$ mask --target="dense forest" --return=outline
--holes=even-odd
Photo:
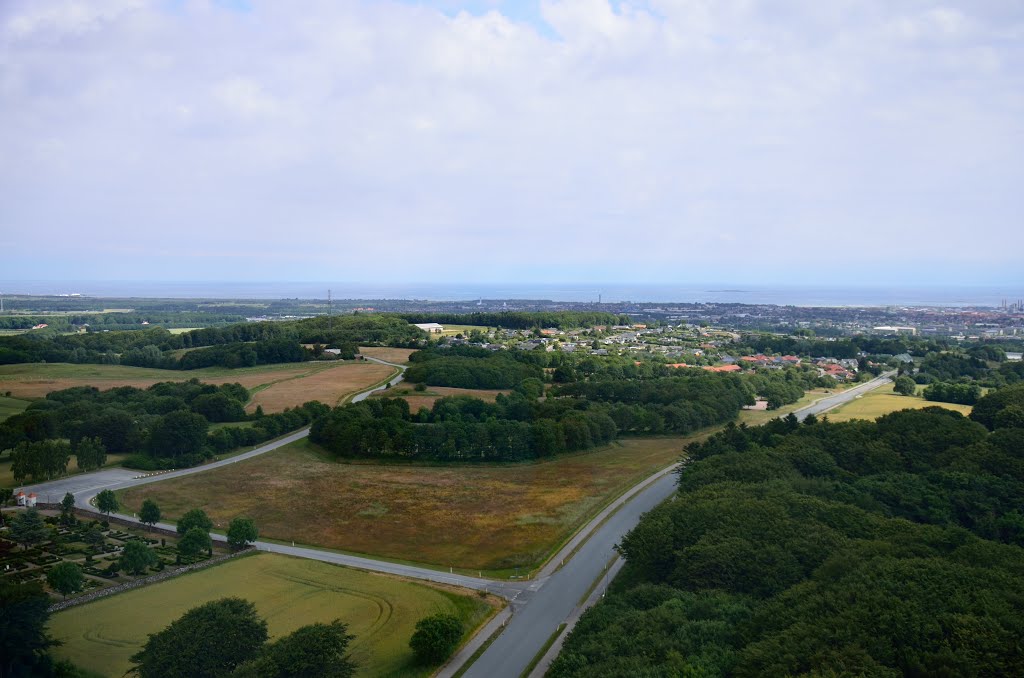
[[[426,334],[395,315],[352,315],[336,317],[319,317],[293,321],[244,323],[199,329],[177,335],[158,327],[129,331],[104,331],[65,335],[33,333],[13,336],[0,336],[0,364],[43,362],[60,362],[102,364],[123,364],[171,369],[190,369],[215,365],[229,367],[249,366],[271,362],[290,362],[310,359],[299,344],[317,344],[339,348],[347,356],[354,355],[357,345],[419,346]],[[193,349],[179,358],[172,353],[182,349]]]
[[[758,428],[730,427],[705,442],[690,446],[680,475],[677,501],[667,502],[646,515],[619,546],[627,564],[604,600],[584,615],[549,672],[550,676],[807,675],[919,675],[986,676],[1024,675],[1024,457],[1024,386],[1015,386],[982,397],[971,419],[941,408],[896,412],[876,420],[836,424],[810,419],[802,425],[792,415]]]
[[[102,465],[107,453],[128,453],[132,455],[125,464],[135,468],[150,469],[190,466],[235,447],[253,445],[306,425],[329,410],[326,406],[315,402],[274,415],[247,415],[243,408],[249,397],[248,391],[238,383],[215,386],[192,380],[185,382],[162,382],[145,389],[122,387],[101,391],[93,387],[78,387],[52,392],[44,399],[33,402],[24,412],[12,416],[0,424],[0,450],[12,449],[13,471],[16,482],[30,477],[34,481],[63,475],[72,454],[78,456],[78,467],[88,470]],[[210,433],[210,423],[241,422],[252,420],[252,426],[221,428]]]

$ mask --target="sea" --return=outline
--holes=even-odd
[[[123,298],[327,299],[329,289],[333,299],[371,300],[394,299],[442,301],[507,300],[547,300],[555,302],[609,303],[636,302],[659,303],[686,302],[760,304],[843,307],[874,306],[959,307],[1000,307],[1004,301],[1010,304],[1024,297],[1024,283],[1001,286],[846,286],[732,285],[725,283],[694,283],[674,285],[589,283],[571,284],[475,283],[394,283],[262,281],[191,281],[12,280],[0,282],[0,294],[65,295]]]

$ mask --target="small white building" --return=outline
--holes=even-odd
[[[444,332],[444,327],[437,323],[422,323],[420,324],[414,324],[414,326],[428,333],[433,334],[440,334]]]
[[[37,503],[38,497],[34,492],[27,495],[22,491],[19,491],[16,496],[16,502],[18,506],[35,507]]]

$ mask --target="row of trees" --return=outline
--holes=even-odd
[[[1024,428],[999,428],[993,431],[942,407],[893,413],[877,420],[832,424],[811,418],[803,426],[792,416],[756,429],[733,426],[686,451],[689,461],[680,473],[678,500],[655,508],[620,543],[627,564],[604,600],[583,616],[551,670],[552,676],[717,675],[1016,675],[1024,672],[1024,652],[1014,640],[1024,633],[1024,519],[1019,509],[1024,499]],[[1004,400],[996,415],[1010,407]]]
[[[927,401],[931,401],[975,405],[982,395],[981,389],[977,384],[961,383],[949,383],[937,382],[926,387],[923,392],[923,396]]]

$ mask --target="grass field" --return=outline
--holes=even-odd
[[[349,648],[362,676],[427,676],[432,670],[416,666],[408,643],[418,619],[440,611],[461,616],[467,628],[477,627],[488,615],[492,606],[475,596],[466,596],[408,581],[275,554],[263,553],[240,558],[211,568],[65,610],[52,616],[49,623],[50,634],[64,643],[52,652],[80,666],[111,678],[122,676],[130,667],[129,657],[141,648],[150,633],[158,632],[193,606],[227,596],[238,596],[254,602],[260,615],[267,620],[271,639],[285,635],[306,624],[341,619],[355,638]]]
[[[119,492],[119,498],[129,511],[136,511],[145,498],[153,498],[171,520],[198,504],[216,521],[225,522],[238,515],[249,515],[265,537],[400,560],[505,576],[517,567],[534,568],[609,501],[645,477],[676,460],[685,444],[708,434],[691,437],[629,438],[592,452],[568,455],[540,463],[484,466],[462,465],[426,466],[334,463],[319,448],[304,440],[237,465]]]
[[[404,364],[408,362],[409,356],[418,349],[380,347],[360,347],[358,352],[362,355],[398,364]]]
[[[25,410],[29,406],[29,401],[4,396],[0,396],[0,423],[12,415],[17,414]]]
[[[498,394],[508,394],[508,390],[466,389],[432,386],[423,391],[415,391],[412,386],[401,385],[394,388],[374,393],[371,397],[402,397],[409,403],[411,413],[418,412],[421,407],[432,408],[434,402],[443,397],[464,395],[477,398],[489,402],[494,402]]]
[[[267,414],[316,399],[331,405],[348,394],[370,386],[386,376],[392,368],[376,364],[345,362],[312,362],[279,364],[237,369],[211,368],[184,371],[143,368],[115,365],[85,365],[61,363],[0,365],[0,392],[11,391],[15,398],[43,398],[48,392],[84,385],[105,389],[121,386],[144,388],[161,381],[182,381],[194,378],[213,384],[237,382],[257,393],[249,409],[255,409],[256,404],[262,404]]]
[[[862,419],[873,420],[883,415],[902,409],[920,409],[925,407],[936,406],[942,407],[960,412],[966,416],[971,413],[972,407],[968,405],[964,405],[927,401],[920,397],[914,396],[903,396],[892,393],[892,386],[883,386],[855,399],[848,403],[827,413],[829,420],[835,422],[841,422],[856,419]]]

